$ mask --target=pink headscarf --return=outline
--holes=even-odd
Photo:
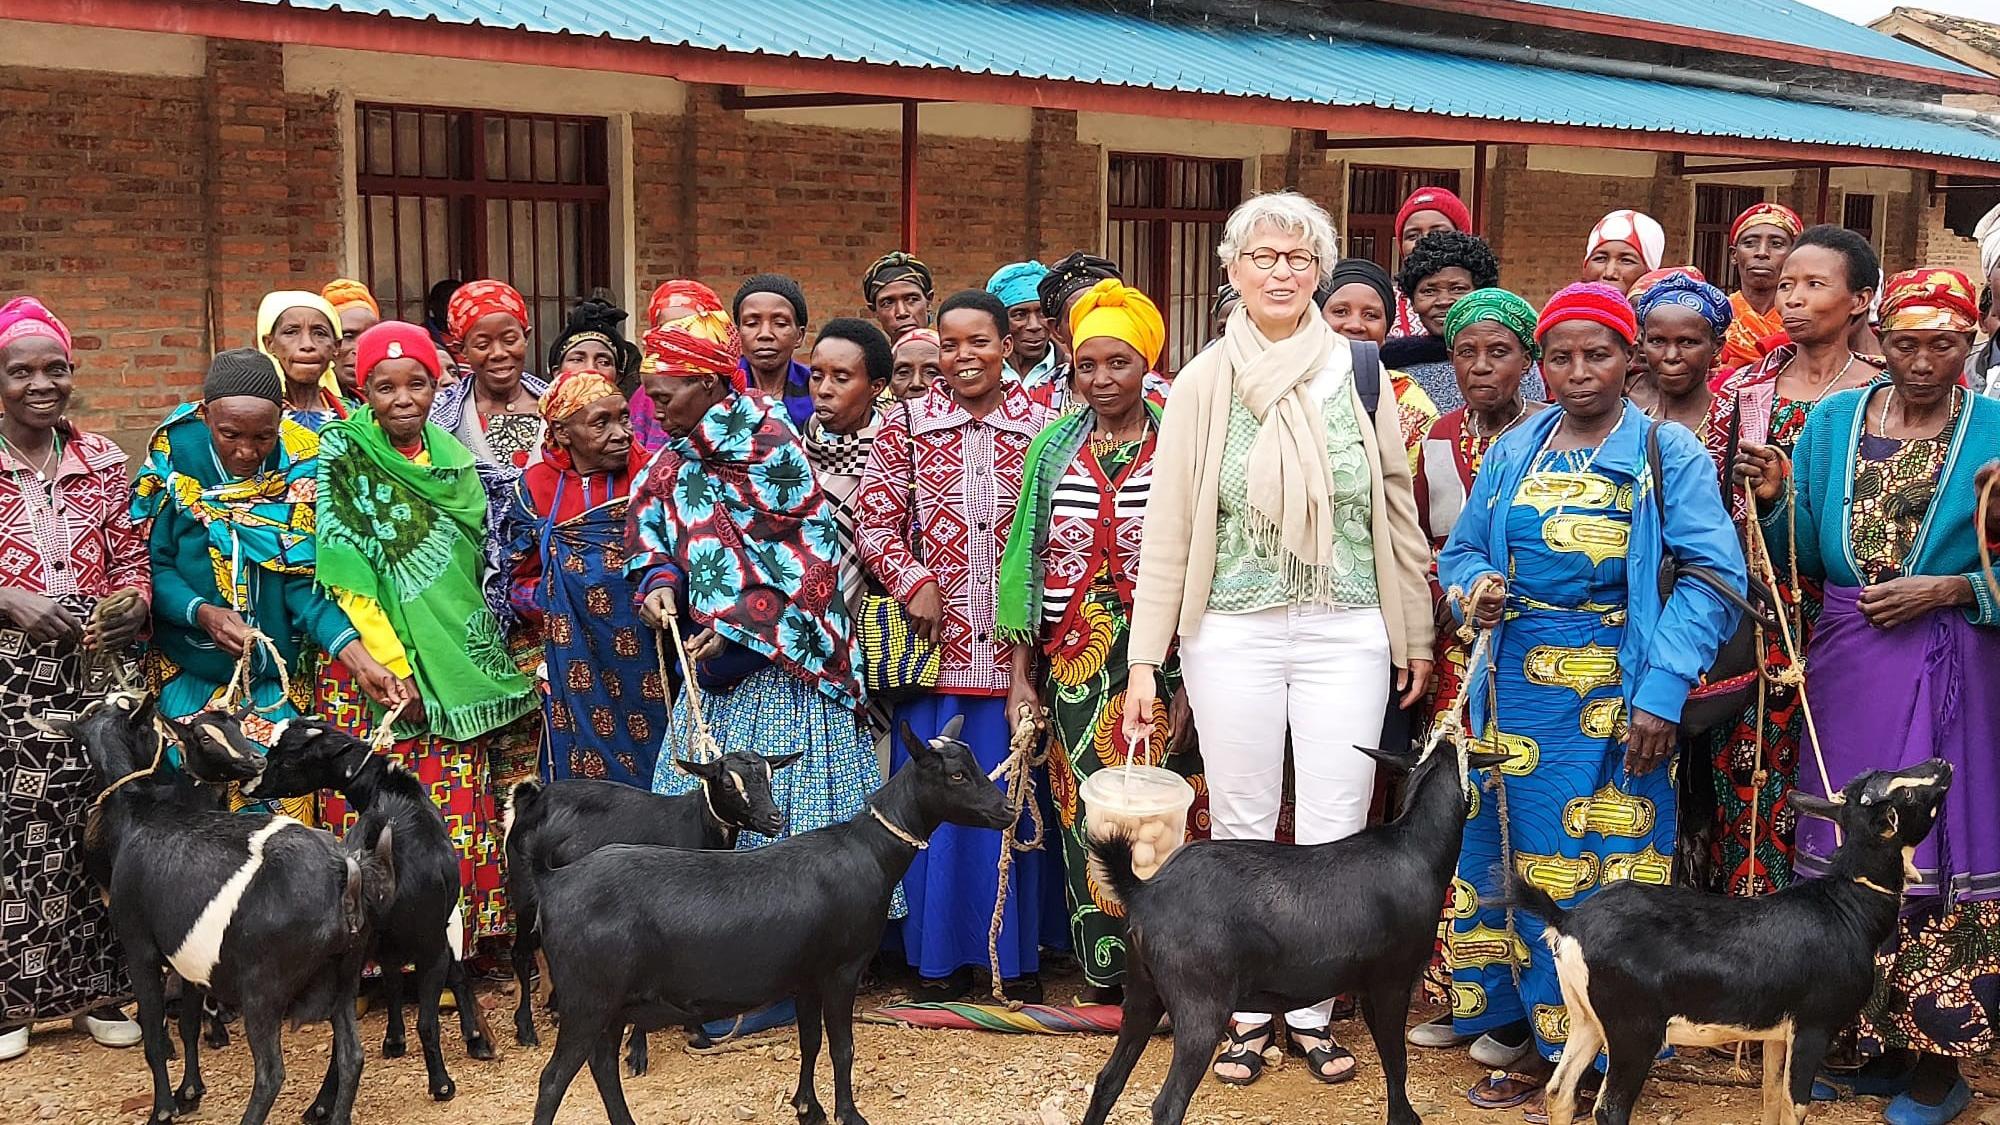
[[[22,295],[0,306],[0,349],[18,340],[38,336],[55,340],[62,348],[66,358],[73,359],[72,337],[66,326],[36,298]]]

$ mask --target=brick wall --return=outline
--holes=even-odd
[[[0,70],[0,298],[27,291],[43,299],[72,329],[80,357],[75,405],[89,426],[130,434],[155,422],[206,358],[202,125],[204,92],[200,80],[144,79],[54,71]]]
[[[1560,288],[1578,280],[1589,232],[1609,211],[1630,207],[1653,215],[1666,227],[1669,255],[1684,255],[1689,242],[1685,185],[1664,182],[1672,177],[1640,178],[1585,175],[1527,168],[1524,151],[1510,146],[1500,152],[1498,166],[1488,175],[1492,198],[1488,213],[1491,241],[1501,262],[1501,284],[1539,305]]]
[[[251,343],[256,303],[268,289],[321,285],[334,274],[340,247],[337,119],[331,106],[282,94],[280,49],[273,46],[211,41],[204,77],[180,79],[0,68],[0,295],[34,292],[65,320],[77,338],[80,376],[73,409],[81,422],[135,448],[166,411],[198,386],[213,349]]]

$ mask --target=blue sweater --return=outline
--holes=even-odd
[[[1793,484],[1798,524],[1796,540],[1800,573],[1844,587],[1865,586],[1852,553],[1850,525],[1857,452],[1867,405],[1887,389],[1886,380],[1830,395],[1813,409],[1793,454]],[[1974,475],[1983,464],[2000,457],[2000,401],[1957,390],[1963,412],[1955,429],[1936,494],[1901,569],[1904,574],[1939,577],[1958,575],[1968,578],[1977,604],[1965,611],[1972,623],[2000,626],[2000,608],[1980,571]],[[1765,537],[1774,559],[1782,566],[1789,550],[1788,506],[1779,503],[1763,516]]]
[[[1683,579],[1663,603],[1657,584],[1664,542],[1682,563],[1708,567],[1742,592],[1746,586],[1746,563],[1734,527],[1721,501],[1714,462],[1698,439],[1681,425],[1661,425],[1659,435],[1664,485],[1654,482],[1646,457],[1646,433],[1653,422],[1627,401],[1622,426],[1606,440],[1595,464],[1635,478],[1627,564],[1627,622],[1618,646],[1625,705],[1676,722],[1687,697],[1736,625],[1738,609],[1703,583]],[[1467,591],[1485,574],[1507,575],[1512,570],[1505,512],[1531,468],[1536,455],[1565,414],[1560,405],[1533,416],[1488,451],[1465,506],[1438,561],[1440,584]],[[1475,691],[1468,702],[1474,731],[1485,729],[1484,693]],[[1664,487],[1665,527],[1652,497],[1654,487]],[[1467,670],[1469,684],[1484,674],[1484,665]]]

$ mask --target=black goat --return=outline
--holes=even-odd
[[[1090,853],[1110,892],[1125,908],[1131,946],[1121,1026],[1112,1054],[1097,1077],[1084,1125],[1105,1123],[1163,1013],[1172,1016],[1174,1052],[1169,1074],[1152,1104],[1153,1125],[1179,1125],[1234,1010],[1285,1011],[1353,991],[1381,1057],[1390,1125],[1414,1125],[1420,1121],[1406,1095],[1405,1021],[1412,992],[1434,946],[1440,907],[1457,862],[1472,789],[1464,771],[1508,761],[1508,755],[1473,752],[1462,759],[1448,747],[1415,762],[1398,819],[1334,842],[1309,847],[1245,840],[1191,842],[1173,854],[1152,878],[1141,881],[1132,870],[1133,841],[1118,834],[1090,841]],[[1363,750],[1386,766],[1411,770],[1410,757]]]
[[[835,1076],[836,1118],[842,1125],[865,1125],[852,1096],[853,1005],[861,973],[879,948],[895,887],[931,833],[942,823],[999,829],[1013,822],[1005,797],[958,738],[958,718],[928,745],[901,731],[912,758],[871,798],[868,811],[850,821],[798,835],[751,852],[709,852],[634,845],[606,846],[559,870],[541,872],[543,938],[559,1016],[557,1043],[540,1079],[534,1125],[549,1125],[577,1070],[587,1061],[612,1125],[632,1125],[617,1064],[618,1034],[629,1023],[642,1030],[734,1015],[783,998],[797,998],[801,1067],[792,1104],[802,1125],[822,1125],[828,1120],[813,1088],[823,1022]]]
[[[388,834],[370,853],[346,850],[330,834],[281,816],[217,812],[210,796],[197,792],[188,774],[166,769],[144,778],[131,777],[159,754],[151,698],[121,691],[88,707],[75,723],[51,722],[48,727],[79,740],[100,775],[116,787],[93,813],[86,829],[86,864],[107,892],[112,920],[125,953],[154,1084],[151,1125],[162,1125],[197,1107],[204,1093],[193,1027],[200,1010],[183,1003],[180,1018],[187,1055],[181,1088],[169,1089],[163,971],[167,967],[242,1012],[256,1073],[243,1125],[263,1124],[284,1080],[280,1024],[331,1020],[335,1039],[322,1095],[331,1125],[347,1125],[362,1064],[354,1006],[367,929],[386,912],[395,881]],[[210,713],[191,724],[184,750],[189,773],[225,781],[255,777],[264,764],[227,714]]]
[[[753,753],[733,751],[707,762],[676,758],[677,766],[701,782],[696,790],[665,797],[618,783],[581,779],[554,782],[520,781],[508,800],[505,839],[509,903],[517,921],[511,961],[517,980],[518,1004],[514,1015],[517,1042],[527,1047],[540,1044],[532,1016],[535,976],[534,957],[539,947],[537,871],[562,867],[609,844],[645,844],[704,850],[730,850],[743,829],[774,837],[784,830],[785,818],[771,796],[773,774],[798,760],[800,753],[767,758]],[[635,1077],[647,1070],[644,1032],[633,1034],[628,1066]]]
[[[393,829],[396,882],[393,908],[374,932],[373,960],[382,968],[388,1018],[381,1050],[385,1058],[401,1057],[406,1051],[402,982],[404,964],[414,965],[417,976],[417,1031],[428,1074],[429,1093],[437,1101],[449,1100],[456,1093],[440,1046],[439,1009],[441,992],[447,984],[452,988],[468,1056],[487,1061],[497,1056],[462,962],[462,885],[459,858],[443,818],[420,779],[390,759],[376,755],[366,743],[316,718],[278,723],[264,772],[241,787],[245,796],[263,799],[302,796],[323,789],[337,790],[359,814],[349,835],[369,848],[385,829]]]
[[[1538,887],[1517,881],[1511,894],[1545,923],[1570,1021],[1570,1036],[1549,1087],[1548,1108],[1551,1125],[1570,1125],[1578,1082],[1603,1048],[1609,1067],[1596,1108],[1597,1122],[1626,1125],[1655,1058],[1663,1045],[1711,1046],[1748,1040],[1762,1040],[1764,1120],[1768,1125],[1797,1125],[1811,1107],[1811,1084],[1834,1035],[1853,1021],[1875,985],[1874,952],[1894,933],[1910,854],[1930,831],[1953,775],[1949,763],[1934,760],[1896,771],[1871,771],[1851,780],[1831,802],[1796,790],[1790,798],[1800,813],[1833,821],[1844,835],[1825,875],[1764,897],[1738,898],[1667,886],[1615,883],[1567,912]]]

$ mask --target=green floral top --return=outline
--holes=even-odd
[[[1276,547],[1252,532],[1253,513],[1247,498],[1247,462],[1261,425],[1239,399],[1232,395],[1219,487],[1217,561],[1207,609],[1215,613],[1246,613],[1287,605],[1330,604],[1345,607],[1380,606],[1372,542],[1372,476],[1358,421],[1349,406],[1348,379],[1343,379],[1321,403],[1332,475],[1331,493],[1335,515],[1332,561],[1317,578],[1287,572]]]

